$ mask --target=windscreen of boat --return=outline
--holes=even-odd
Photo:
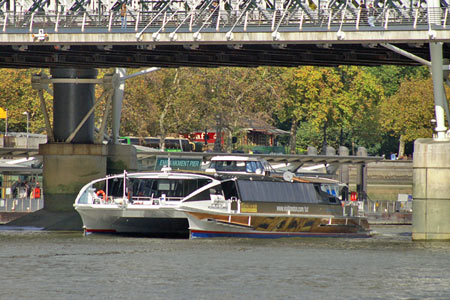
[[[210,168],[212,168],[220,172],[245,172],[246,170],[246,165],[245,161],[214,161],[210,163]]]
[[[162,194],[164,194],[169,198],[171,197],[180,198],[184,197],[188,195],[199,188],[207,184],[212,181],[208,179],[152,179],[130,178],[130,183],[132,186],[133,196],[144,197],[161,197]]]
[[[236,182],[239,192],[241,201],[246,202],[272,202],[295,203],[320,203],[313,185],[308,183],[294,182],[283,182],[261,181],[237,180]]]
[[[214,169],[219,172],[237,172],[254,173],[261,174],[264,170],[264,168],[261,162],[257,161],[230,161],[224,160],[226,161],[212,161],[209,167],[210,168]]]

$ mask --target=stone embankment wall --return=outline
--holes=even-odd
[[[413,164],[412,160],[407,160],[405,161],[401,160],[397,161],[385,160],[384,161],[369,163],[367,166],[367,188],[368,198],[373,201],[396,201],[398,198],[398,194],[412,194],[413,174]],[[356,180],[357,168],[353,165],[349,165],[350,185],[350,190],[356,191]]]

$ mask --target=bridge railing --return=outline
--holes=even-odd
[[[3,212],[33,212],[35,211],[43,208],[43,201],[45,201],[41,198],[34,199],[32,198],[14,198],[10,199],[0,199],[0,213]]]
[[[418,8],[398,9],[394,8],[376,9],[369,15],[368,10],[354,9],[326,9],[306,10],[298,9],[270,10],[252,9],[236,11],[228,10],[213,12],[206,10],[200,11],[154,11],[130,12],[127,17],[127,28],[125,32],[133,31],[138,32],[161,32],[196,32],[199,28],[203,31],[213,31],[228,32],[229,30],[238,31],[260,30],[265,31],[322,30],[366,30],[372,26],[379,30],[387,30],[401,26],[406,30],[410,30],[425,26],[430,27],[429,20],[436,20],[442,29],[446,29],[450,17],[447,8],[439,8],[432,10],[430,14],[426,8]],[[60,32],[69,33],[90,32],[94,29],[100,31],[112,31],[117,32],[121,27],[121,20],[120,13],[114,12],[101,13],[75,12],[71,14],[53,13],[38,13],[24,14],[5,13],[0,16],[0,33],[13,33],[18,30],[22,32],[37,32],[39,28],[49,33],[55,33]]]

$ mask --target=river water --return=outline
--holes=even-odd
[[[196,239],[192,240],[139,238],[94,235],[84,236],[78,232],[47,232],[26,230],[20,231],[0,230],[0,299],[211,299],[429,299],[450,299],[450,242],[411,242],[411,226],[380,226],[372,228],[379,234],[369,239],[298,238],[267,240],[251,239]]]

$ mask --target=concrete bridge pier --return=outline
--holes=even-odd
[[[44,210],[53,211],[73,211],[73,202],[80,188],[88,181],[106,175],[106,145],[94,145],[94,114],[90,115],[75,135],[72,140],[68,142],[68,138],[72,135],[94,105],[95,101],[95,83],[79,83],[81,79],[97,79],[97,69],[80,69],[70,68],[68,69],[51,69],[52,80],[58,80],[53,82],[53,134],[55,141],[40,146],[39,150],[44,159],[43,166],[43,185],[45,196]]]
[[[450,240],[450,141],[439,141],[432,139],[419,139],[415,141],[414,148],[413,173],[413,217],[412,240]]]
[[[433,83],[435,105],[436,127],[435,129],[436,133],[432,139],[419,139],[415,141],[414,148],[413,173],[413,217],[412,240],[450,240],[450,190],[450,137],[445,124],[445,109],[448,104],[445,97],[444,87],[443,60],[442,43],[438,42],[430,42],[431,67]],[[428,1],[429,7],[436,8],[440,6],[439,1]]]
[[[95,84],[99,82],[96,69],[85,69],[68,68],[64,69],[51,69],[53,88],[53,127],[47,126],[49,140],[47,144],[40,145],[39,152],[43,157],[43,173],[44,209],[14,221],[12,225],[41,227],[47,230],[82,230],[82,224],[81,219],[73,207],[74,200],[82,186],[94,179],[103,177],[108,173],[116,173],[121,172],[125,169],[132,170],[137,168],[135,149],[130,145],[106,145],[102,143],[95,144],[94,131]]]

